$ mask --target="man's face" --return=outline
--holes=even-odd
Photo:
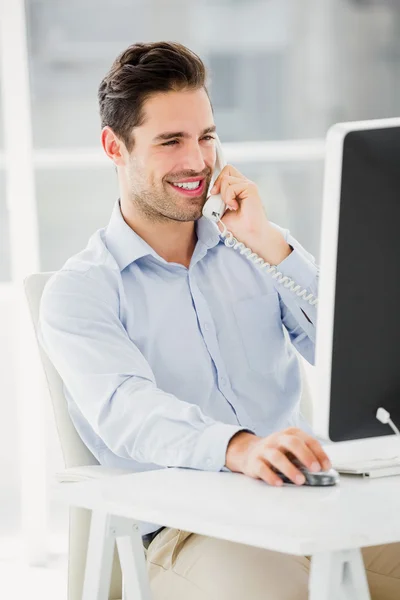
[[[145,123],[134,129],[134,147],[127,157],[125,170],[129,196],[147,217],[156,220],[194,221],[200,218],[202,209],[205,202],[216,158],[214,124],[210,103],[206,93],[202,88],[198,90],[158,93],[148,99],[144,105]]]

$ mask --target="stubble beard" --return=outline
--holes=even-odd
[[[178,196],[179,192],[174,192],[169,183],[165,182],[162,191],[155,188],[142,190],[132,189],[131,196],[131,201],[142,216],[152,223],[158,223],[172,220],[181,222],[196,221],[202,216],[202,210],[207,198],[207,193],[211,177],[210,175],[207,179],[205,189],[201,197],[193,198],[182,198],[180,204]]]

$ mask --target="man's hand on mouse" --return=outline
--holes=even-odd
[[[226,451],[226,467],[232,471],[239,472],[254,478],[263,480],[271,485],[278,486],[283,484],[282,480],[274,470],[274,468],[288,476],[293,483],[301,486],[305,481],[304,476],[291,461],[288,455],[296,458],[308,469],[313,472],[331,469],[331,464],[329,458],[326,454],[317,440],[298,428],[291,427],[263,438],[244,431],[238,432],[231,440]]]

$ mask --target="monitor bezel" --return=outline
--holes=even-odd
[[[346,136],[353,131],[382,129],[400,127],[400,118],[395,118],[348,122],[335,124],[328,131],[326,138],[322,217],[321,227],[317,318],[315,359],[317,396],[314,403],[313,412],[313,429],[316,435],[330,441],[330,405],[332,352],[333,344],[333,333],[335,306],[338,232],[339,224],[341,191],[342,183],[343,149]]]

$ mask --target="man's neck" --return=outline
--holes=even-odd
[[[197,237],[195,229],[195,225],[193,221],[185,222],[175,221],[167,219],[163,220],[152,220],[143,215],[132,203],[127,203],[121,202],[121,213],[126,223],[148,244],[166,261],[181,264],[188,268],[197,242]]]

